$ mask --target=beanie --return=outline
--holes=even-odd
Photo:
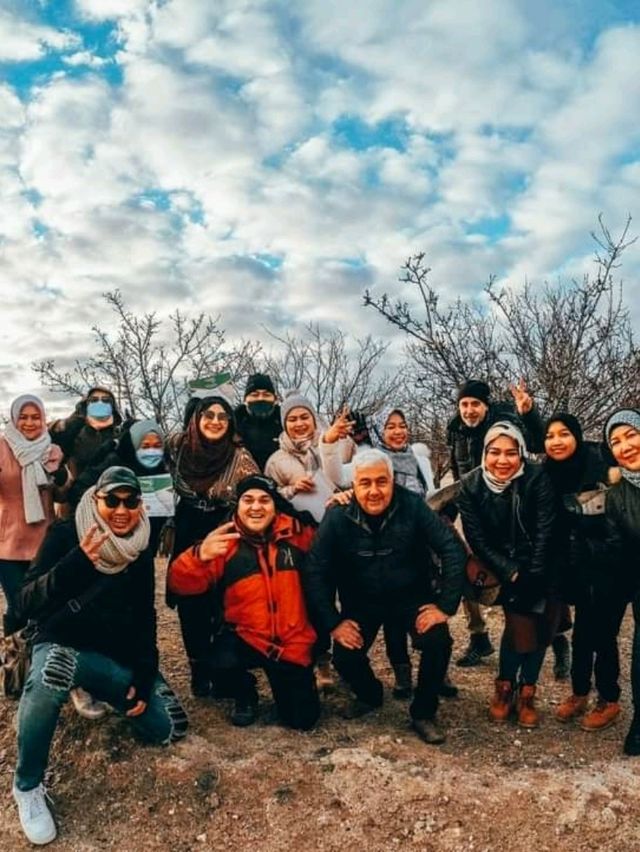
[[[255,391],[260,390],[266,391],[276,395],[275,388],[272,379],[267,374],[256,373],[249,376],[245,390],[245,397],[249,394]]]
[[[283,428],[285,427],[286,419],[290,411],[299,407],[307,409],[312,415],[317,427],[318,425],[318,418],[317,413],[312,403],[298,389],[294,389],[285,397],[280,406],[281,412],[281,420]]]
[[[457,402],[466,397],[470,397],[479,400],[487,405],[489,404],[490,392],[488,384],[481,380],[469,379],[464,382],[458,389]]]

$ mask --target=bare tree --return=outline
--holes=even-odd
[[[372,307],[407,335],[408,380],[418,398],[427,439],[438,445],[443,439],[443,425],[452,407],[456,386],[469,377],[484,378],[497,396],[506,394],[509,384],[524,376],[545,414],[564,407],[580,417],[587,431],[599,427],[614,404],[638,402],[640,353],[634,339],[630,315],[623,299],[622,285],[614,282],[614,271],[619,267],[622,254],[635,240],[629,238],[630,216],[619,237],[614,238],[599,217],[599,232],[591,234],[596,242],[595,275],[553,285],[546,283],[540,288],[527,283],[522,289],[498,288],[492,278],[484,288],[484,300],[445,303],[432,283],[424,252],[407,259],[399,282],[410,285],[418,295],[418,308],[402,300],[391,301],[387,293],[376,299],[367,291],[364,304]]]
[[[183,409],[189,394],[188,381],[212,375],[223,370],[230,373],[232,381],[249,373],[261,345],[244,341],[234,347],[227,347],[223,330],[218,325],[219,320],[203,313],[190,319],[177,309],[164,324],[154,311],[139,317],[128,310],[121,293],[117,290],[103,294],[103,298],[116,315],[117,329],[113,335],[97,326],[93,326],[97,347],[97,353],[77,362],[71,371],[60,371],[51,358],[32,365],[44,386],[61,393],[83,395],[89,386],[98,384],[111,388],[120,408],[135,418],[152,417],[166,429],[171,430],[181,422]]]

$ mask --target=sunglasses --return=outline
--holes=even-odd
[[[108,493],[104,495],[96,495],[103,500],[108,509],[115,509],[122,505],[127,509],[133,510],[139,507],[141,499],[139,495],[133,493],[124,498],[118,496],[112,493]]]
[[[229,421],[229,417],[225,412],[220,413],[207,411],[202,412],[203,419],[210,422],[216,421],[216,420],[222,423],[225,423]]]

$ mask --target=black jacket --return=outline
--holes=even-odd
[[[246,447],[254,458],[261,471],[263,471],[269,457],[279,449],[278,439],[283,430],[281,419],[280,407],[276,404],[271,414],[265,418],[259,418],[251,415],[244,404],[240,404],[235,410],[235,418],[237,431]]]
[[[38,625],[35,642],[49,641],[81,651],[98,652],[133,670],[133,683],[140,699],[147,701],[158,670],[158,654],[156,642],[156,620],[154,604],[154,564],[148,548],[125,571],[114,575],[102,575],[79,547],[74,521],[53,523],[25,578],[18,599],[18,618],[21,623],[34,619]],[[73,612],[67,605],[68,601],[77,599],[95,583],[100,583],[100,593],[78,612]]]
[[[503,582],[503,600],[505,604],[513,603],[515,608],[526,611],[547,593],[553,582],[550,547],[554,530],[555,514],[555,500],[551,484],[541,465],[526,461],[523,475],[514,481],[501,493],[492,492],[484,482],[481,469],[474,470],[462,479],[462,486],[458,501],[465,537],[474,554],[486,563]],[[512,587],[509,580],[517,572],[519,577]]]
[[[449,615],[454,614],[458,606],[462,588],[466,555],[462,546],[453,534],[419,496],[396,485],[392,502],[377,530],[371,528],[367,517],[353,497],[348,506],[336,506],[325,513],[303,570],[303,578],[311,615],[321,631],[331,631],[344,619],[373,611],[385,613],[415,607],[428,602],[436,602],[440,609]],[[336,609],[334,589],[337,585],[342,613]],[[439,571],[432,558],[431,551],[435,552],[441,564]],[[439,592],[434,591],[435,581],[439,581]]]
[[[484,438],[489,428],[496,422],[503,420],[511,421],[522,429],[527,448],[532,453],[544,452],[544,433],[542,421],[535,407],[526,415],[518,415],[513,406],[507,402],[490,404],[484,420],[474,428],[466,426],[458,413],[449,422],[447,428],[447,442],[450,449],[450,462],[455,481],[481,464],[482,459]]]
[[[640,489],[623,478],[619,483],[611,487],[607,493],[606,506],[607,536],[607,544],[611,560],[615,565],[619,576],[624,577],[632,595],[640,586],[640,569],[638,565],[638,554],[640,550]]]

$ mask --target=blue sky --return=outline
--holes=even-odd
[[[0,0],[0,283],[4,297],[3,330],[8,343],[0,355],[0,382],[5,397],[34,385],[27,363],[46,356],[71,361],[90,347],[92,323],[102,319],[99,293],[120,287],[133,310],[206,310],[221,317],[230,337],[262,336],[264,322],[276,331],[316,320],[354,334],[392,335],[392,330],[361,306],[362,289],[394,290],[400,265],[411,252],[426,251],[436,281],[448,296],[475,296],[491,274],[512,286],[562,275],[580,275],[591,268],[590,234],[601,211],[615,233],[640,196],[640,5],[620,0],[554,2],[518,0],[400,0],[269,2],[258,0]],[[624,270],[628,302],[638,303],[638,247],[627,255]]]

